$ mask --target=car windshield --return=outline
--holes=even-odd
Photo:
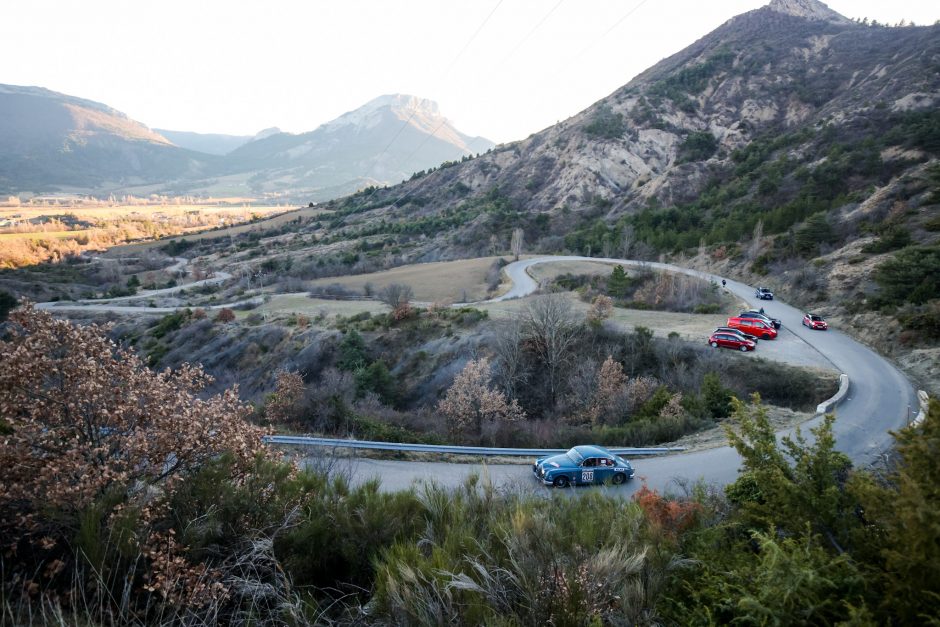
[[[584,458],[575,448],[571,448],[566,454],[575,464],[580,464]]]
[[[810,314],[809,317],[812,321],[820,321],[823,319],[819,316]]]

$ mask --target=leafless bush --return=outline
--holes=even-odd
[[[488,292],[493,292],[498,288],[502,281],[502,269],[507,263],[501,258],[494,260],[494,261],[487,270],[485,281]]]
[[[518,386],[526,384],[529,374],[525,361],[524,349],[522,345],[524,337],[523,332],[523,326],[521,320],[514,318],[507,321],[498,323],[492,344],[492,348],[495,357],[494,376],[499,386],[505,391],[509,398],[516,398]]]
[[[353,376],[347,372],[340,371],[334,368],[324,370],[318,382],[308,387],[305,399],[306,413],[310,429],[325,429],[334,426],[342,415],[343,408],[351,406],[356,396],[356,385]]]
[[[697,306],[718,304],[721,299],[715,284],[698,278],[679,273],[659,272],[643,283],[634,294],[634,300],[644,302],[653,308],[677,311],[693,311]]]
[[[409,305],[413,297],[413,290],[409,285],[392,283],[378,290],[376,294],[379,300],[394,310]]]
[[[551,294],[537,297],[529,303],[523,314],[523,330],[527,343],[546,370],[549,397],[551,406],[555,405],[566,374],[565,368],[569,364],[582,331],[579,316],[575,313],[569,300],[562,295]]]

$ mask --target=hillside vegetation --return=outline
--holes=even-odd
[[[820,4],[773,2],[770,6],[738,16],[581,113],[520,142],[499,146],[484,155],[417,172],[408,182],[391,187],[371,187],[329,204],[331,215],[229,250],[208,246],[197,252],[306,278],[370,272],[409,263],[457,259],[506,253],[516,231],[522,231],[525,252],[650,259],[658,257],[773,287],[790,302],[821,313],[862,340],[899,359],[923,387],[934,389],[929,366],[938,337],[936,288],[931,264],[940,232],[935,216],[940,198],[939,27],[890,27],[793,13],[792,7]],[[910,289],[891,290],[894,283]]]
[[[131,353],[116,349],[95,326],[79,327],[26,308],[15,313],[0,349],[6,367],[0,373],[0,456],[12,479],[0,488],[0,525],[9,547],[0,557],[0,613],[4,623],[157,624],[278,623],[305,624],[484,624],[502,621],[572,625],[694,623],[914,624],[931,619],[939,580],[936,535],[940,405],[934,403],[923,423],[898,433],[898,456],[881,476],[857,469],[834,448],[830,415],[806,441],[799,435],[778,442],[757,396],[749,405],[735,399],[726,434],[743,459],[740,477],[723,491],[695,485],[672,497],[643,488],[628,502],[599,490],[578,499],[498,492],[484,479],[474,478],[453,492],[429,484],[398,493],[380,493],[376,481],[351,486],[335,465],[298,469],[265,450],[233,390],[201,401],[193,396],[206,380],[197,368],[154,374]],[[270,401],[270,420],[291,406],[292,388],[288,381]],[[87,397],[88,389],[106,390],[73,414],[71,399]],[[88,353],[96,356],[95,368],[86,367]]]

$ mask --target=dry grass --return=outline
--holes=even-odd
[[[81,219],[96,220],[117,220],[126,218],[145,219],[157,213],[172,217],[178,217],[192,211],[197,211],[204,215],[216,215],[249,214],[266,215],[286,212],[289,208],[274,206],[203,205],[185,204],[166,204],[164,205],[118,205],[96,206],[89,205],[31,206],[0,207],[0,218],[10,218],[17,215],[24,219],[46,216],[69,214]]]
[[[630,330],[639,325],[651,329],[656,336],[666,337],[672,332],[678,333],[683,338],[702,342],[716,327],[724,324],[727,319],[727,314],[697,314],[644,310],[625,309],[614,307],[610,322],[623,329]],[[490,312],[492,318],[508,318],[519,314],[529,304],[526,298],[478,306]],[[565,294],[571,301],[575,310],[586,315],[590,305],[583,302],[572,291]]]
[[[236,312],[237,317],[242,318],[253,313],[267,314],[272,315],[288,313],[295,313],[314,318],[322,312],[325,316],[351,316],[365,311],[373,314],[386,312],[390,309],[385,305],[377,301],[368,300],[358,301],[345,301],[310,298],[304,294],[281,294],[272,296],[268,302],[253,310]]]
[[[322,278],[313,281],[311,285],[324,286],[334,284],[339,284],[362,294],[365,284],[370,283],[377,289],[390,284],[397,283],[409,285],[414,291],[414,300],[425,302],[446,301],[459,302],[471,302],[486,298],[486,276],[491,264],[499,257],[485,257],[472,259],[401,266],[387,271],[361,275]]]
[[[595,275],[608,276],[616,264],[585,261],[561,261],[536,265],[528,268],[528,273],[537,281],[551,281],[564,274],[581,275]],[[636,267],[625,266],[624,268],[628,275],[636,272]]]
[[[0,233],[0,242],[5,242],[9,243],[24,240],[51,240],[74,239],[90,236],[95,233],[96,229],[81,229],[77,230],[55,231],[42,231],[19,233]]]

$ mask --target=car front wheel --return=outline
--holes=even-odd
[[[742,345],[740,348],[741,351],[743,352],[747,352],[748,348],[746,345]]]
[[[564,488],[568,487],[569,483],[568,477],[562,475],[555,478],[553,482],[553,485],[558,488]]]
[[[711,344],[710,344],[713,348],[717,348],[718,347],[718,343],[716,342],[711,342]]]
[[[771,335],[766,333],[761,336],[766,340],[771,339]]]
[[[613,476],[612,480],[613,484],[618,485],[619,485],[623,484],[626,480],[626,476],[622,473],[618,473]]]

